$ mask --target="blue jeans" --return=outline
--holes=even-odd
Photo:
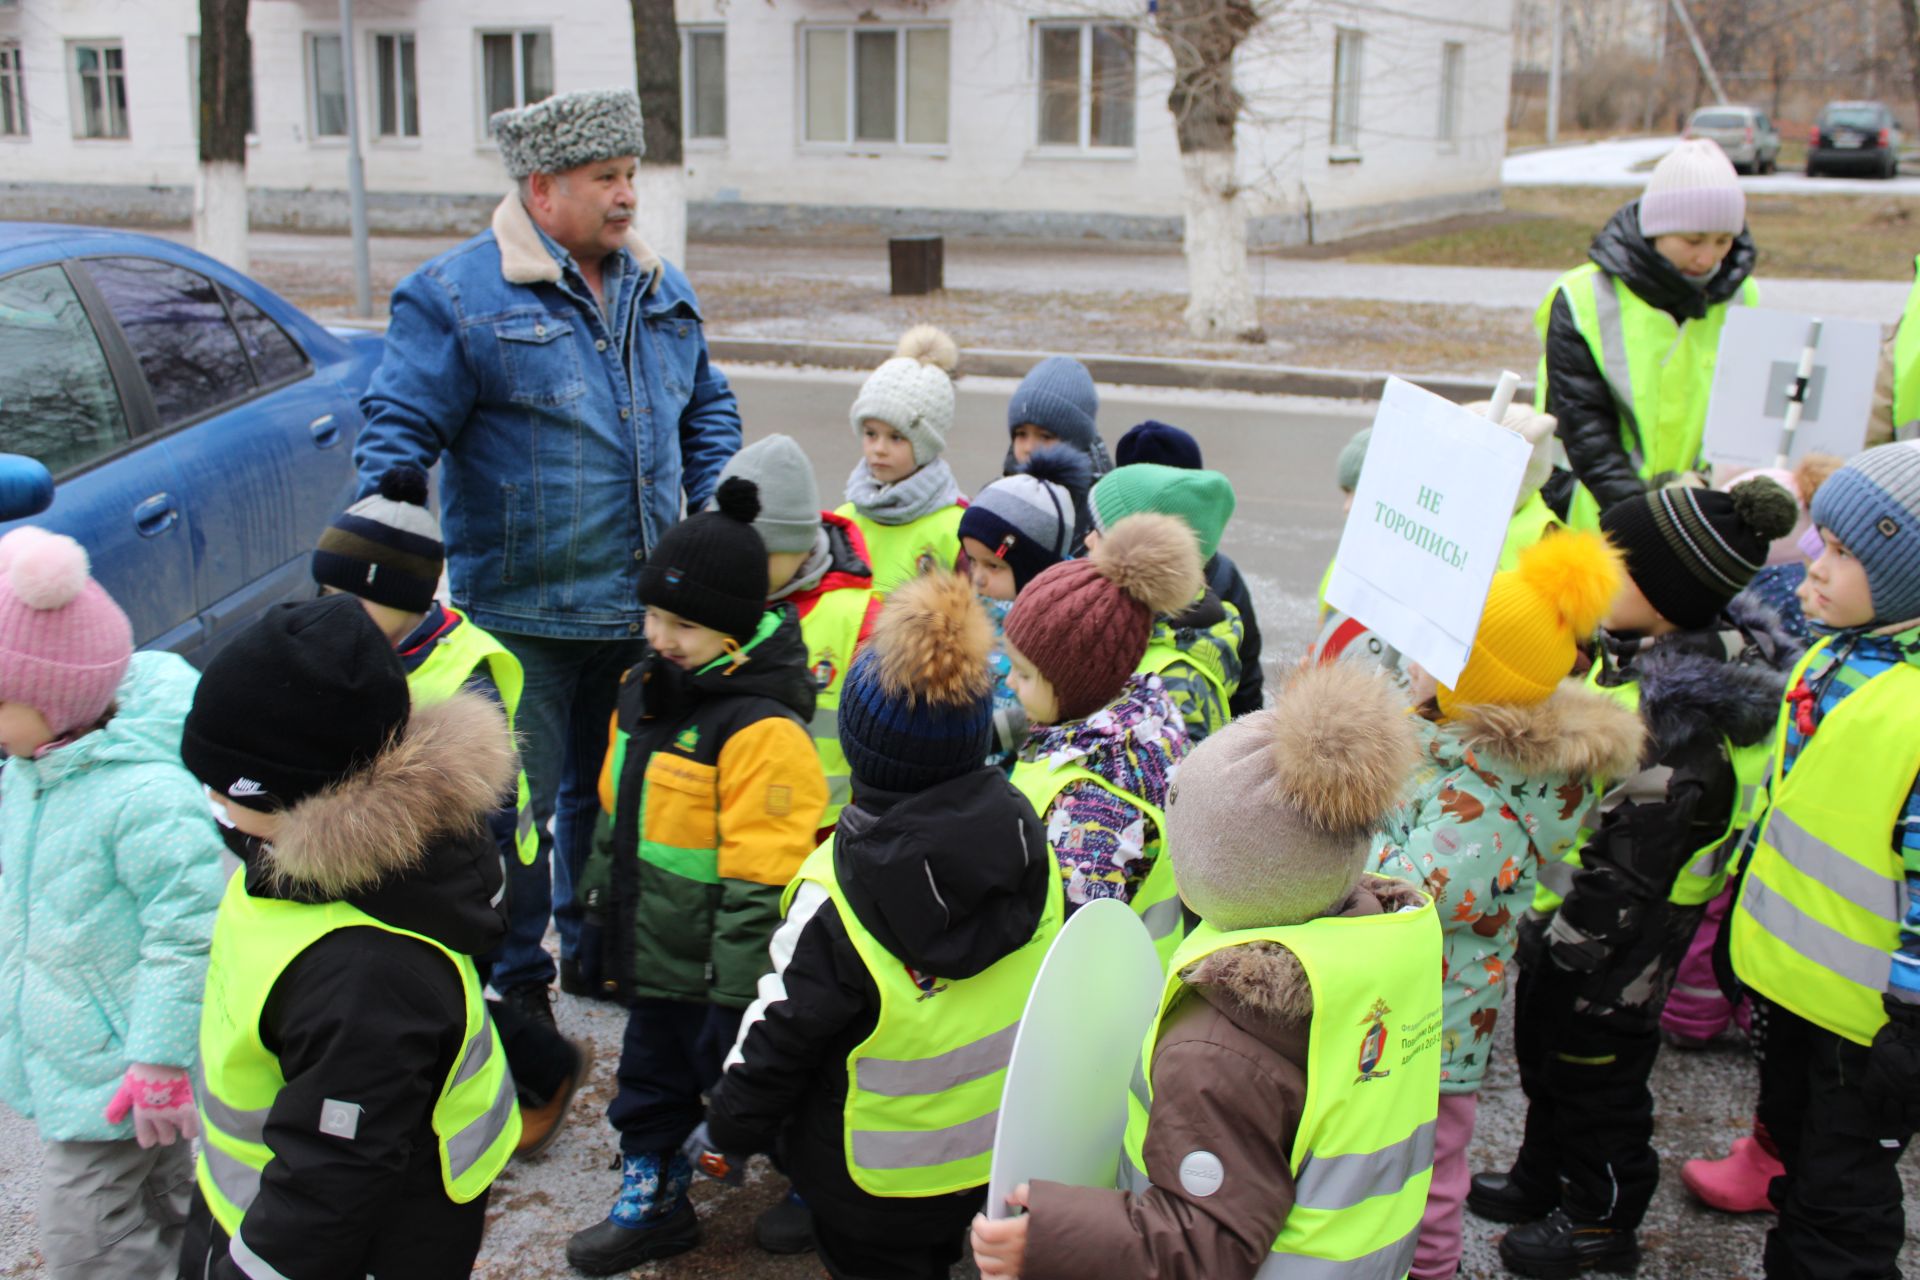
[[[559,930],[562,956],[576,956],[582,918],[572,890],[589,852],[598,805],[597,786],[622,673],[641,659],[644,641],[565,640],[514,634],[496,634],[496,638],[520,661],[526,679],[515,723],[540,846],[533,865],[510,862],[508,880],[508,936],[496,955],[491,982],[496,990],[550,983],[556,970],[542,943],[550,916]]]

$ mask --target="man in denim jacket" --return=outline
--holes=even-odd
[[[578,968],[580,919],[571,890],[591,838],[597,777],[620,673],[639,660],[643,642],[636,578],[650,546],[682,513],[703,507],[742,437],[737,402],[723,374],[709,362],[698,303],[684,274],[652,252],[634,230],[634,170],[644,145],[640,105],[630,89],[570,93],[493,116],[492,128],[516,187],[496,208],[490,229],[417,269],[394,291],[383,362],[361,404],[367,419],[355,453],[364,492],[399,462],[429,468],[442,459],[441,493],[452,599],[475,623],[495,635],[522,663],[527,678],[517,721],[540,845],[537,862],[510,875],[510,933],[493,969],[502,996],[548,1020],[552,962],[540,947],[550,911],[561,929],[562,989],[582,993],[597,983]]]

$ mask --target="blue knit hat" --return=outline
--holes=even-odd
[[[1137,463],[1152,463],[1188,470],[1198,470],[1204,467],[1201,450],[1195,438],[1189,433],[1175,426],[1154,420],[1147,420],[1133,427],[1122,436],[1115,449],[1116,467],[1123,467]]]
[[[1883,623],[1903,622],[1920,617],[1920,447],[1905,442],[1875,447],[1857,455],[1819,487],[1811,505],[1812,522],[1834,535],[1861,563],[1866,572],[1876,621]]]
[[[1098,393],[1091,375],[1083,364],[1068,356],[1051,356],[1041,361],[1021,381],[1008,405],[1008,432],[1026,423],[1039,427],[1085,453],[1097,442]]]

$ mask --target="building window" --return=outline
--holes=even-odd
[[[720,141],[726,137],[726,89],[725,32],[718,28],[690,28],[683,32],[683,65],[685,138]]]
[[[1353,152],[1359,149],[1359,110],[1362,80],[1362,59],[1364,36],[1360,31],[1341,28],[1336,30],[1336,41],[1331,122],[1331,144],[1336,151]]]
[[[539,101],[553,94],[552,37],[546,29],[481,33],[483,133],[493,113]]]
[[[188,50],[189,94],[195,139],[199,136],[202,111],[200,78],[201,56],[201,41],[199,36],[191,35],[187,37]],[[250,75],[245,132],[249,135],[255,134],[255,89],[256,78]]]
[[[309,115],[311,135],[316,138],[345,138],[348,132],[347,105],[341,38],[336,34],[313,34],[308,37],[307,75],[309,92]]]
[[[26,109],[26,99],[20,47],[17,42],[0,42],[0,136],[25,136],[29,133]]]
[[[1135,29],[1130,25],[1099,23],[1038,23],[1035,50],[1039,91],[1038,143],[1043,146],[1077,148],[1131,148],[1134,144],[1135,112]]]
[[[1460,105],[1463,86],[1464,45],[1457,42],[1446,42],[1442,48],[1438,129],[1438,139],[1443,143],[1455,143],[1458,137]]]
[[[75,115],[76,138],[128,138],[129,132],[124,57],[119,41],[90,41],[71,45],[77,108]]]
[[[417,138],[419,134],[415,39],[413,33],[380,33],[373,36],[373,57],[375,73],[375,134],[381,138]]]
[[[807,142],[853,146],[884,144],[939,147],[948,141],[949,32],[946,26],[866,27],[808,27],[803,33],[804,109],[803,137]]]

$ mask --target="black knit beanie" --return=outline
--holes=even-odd
[[[1730,493],[1694,488],[1665,488],[1629,499],[1608,509],[1601,517],[1601,528],[1623,555],[1629,576],[1658,614],[1685,631],[1707,628],[1765,564],[1773,541],[1791,531],[1798,519],[1797,501],[1776,483],[1763,477],[1744,481]]]
[[[668,529],[651,552],[639,575],[639,599],[644,606],[661,609],[744,642],[753,636],[764,613],[769,585],[766,546],[752,524],[761,509],[756,484],[739,477],[728,477],[715,492],[714,509],[691,516]]]
[[[407,679],[390,642],[352,596],[331,596],[317,600],[277,605],[216,653],[199,680],[183,731],[180,756],[201,783],[249,808],[270,811],[291,806],[364,768],[406,727],[411,712]]]
[[[444,567],[445,553],[439,524],[427,506],[429,490],[427,473],[415,466],[403,463],[382,474],[376,493],[354,503],[321,534],[310,563],[316,583],[412,614],[429,611]]]

